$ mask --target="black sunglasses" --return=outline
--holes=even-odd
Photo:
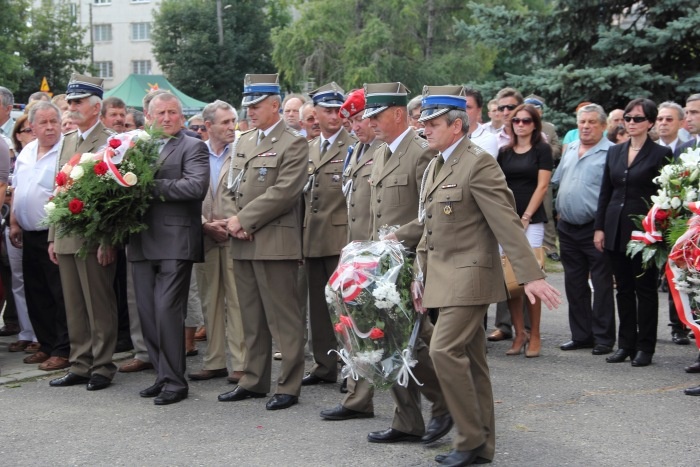
[[[523,123],[521,124],[527,125],[531,124],[533,121],[533,119],[531,118],[512,118],[511,120],[513,124],[518,124]]]
[[[30,128],[23,128],[25,129],[18,130],[17,133],[31,133],[32,131],[32,129]]]
[[[629,116],[627,115],[623,117],[624,121],[629,123],[629,122],[633,121],[636,123],[640,123],[648,120],[645,116]]]
[[[191,130],[197,132],[201,130],[202,131],[207,131],[206,126],[204,125],[190,125],[189,128]]]
[[[502,111],[501,112],[506,109],[507,109],[510,111],[514,110],[517,106],[517,105],[510,104],[508,105],[502,105],[497,107],[498,111]]]

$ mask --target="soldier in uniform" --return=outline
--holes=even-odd
[[[439,307],[440,311],[430,344],[430,356],[435,366],[449,409],[457,428],[452,451],[446,455],[438,455],[435,460],[445,466],[460,466],[490,462],[494,457],[495,435],[493,398],[485,352],[486,346],[483,320],[489,304],[504,300],[506,295],[498,245],[502,245],[512,262],[516,276],[524,286],[531,303],[539,296],[548,306],[559,304],[559,293],[547,284],[525,236],[521,222],[514,210],[515,202],[496,160],[467,137],[469,126],[464,89],[460,86],[424,87],[421,119],[425,124],[425,134],[431,149],[441,151],[426,171],[421,196],[421,221],[425,221],[424,232],[417,251],[426,277],[422,304],[416,303],[417,309],[424,307]]]
[[[343,169],[349,147],[356,141],[342,126],[339,110],[345,99],[344,91],[333,81],[309,93],[313,101],[322,134],[309,144],[308,181],[304,188],[305,212],[303,234],[304,259],[308,280],[309,302],[309,318],[314,365],[302,381],[302,385],[312,385],[327,382],[334,383],[337,379],[337,357],[328,351],[338,347],[325,297],[325,286],[338,264],[340,251],[347,243],[347,232],[348,222],[346,200],[342,191],[342,181]]]
[[[296,281],[298,262],[302,258],[300,197],[306,175],[308,144],[304,138],[281,121],[279,110],[281,103],[278,75],[245,75],[243,106],[247,107],[251,124],[257,129],[243,133],[233,149],[229,177],[229,186],[234,205],[232,216],[228,219],[227,230],[234,238],[231,245],[239,304],[245,315],[243,322],[247,356],[244,364],[243,375],[235,389],[219,396],[219,401],[237,401],[249,398],[263,398],[270,389],[272,348],[273,337],[283,355],[276,393],[266,404],[268,410],[285,409],[297,403],[304,369],[304,323],[298,300]]]
[[[110,245],[102,245],[90,251],[84,260],[75,255],[85,242],[82,238],[75,236],[58,237],[54,235],[55,228],[49,230],[49,257],[59,268],[64,298],[71,351],[69,372],[62,377],[50,381],[50,386],[69,386],[87,383],[87,390],[98,390],[108,387],[118,367],[111,361],[117,338],[117,312],[116,295],[113,287],[116,270],[116,249]],[[112,132],[103,126],[99,119],[103,94],[102,79],[73,73],[66,93],[71,117],[79,128],[65,135],[58,162],[59,169],[77,153],[94,153],[104,146]]]
[[[370,240],[378,240],[381,226],[399,226],[398,230],[384,238],[401,241],[408,249],[415,249],[422,234],[422,227],[418,222],[418,197],[424,171],[435,153],[427,144],[408,124],[407,97],[408,91],[402,83],[365,84],[366,105],[363,118],[368,119],[376,137],[384,141],[375,152],[371,176],[370,225]],[[423,315],[420,337],[415,345],[415,357],[418,362],[413,372],[423,385],[419,387],[412,379],[406,388],[396,384],[392,387],[391,392],[396,405],[393,423],[389,429],[368,433],[368,442],[385,443],[404,441],[431,443],[445,435],[451,428],[453,423],[444,400],[426,345],[430,340],[433,324]],[[432,404],[432,417],[426,429],[422,415],[420,397],[421,392]]]
[[[369,119],[363,119],[362,115],[365,107],[364,89],[360,89],[350,93],[340,110],[341,116],[351,122],[353,132],[359,141],[348,156],[343,176],[343,191],[346,197],[348,216],[348,242],[369,240],[371,234],[369,210],[371,189],[369,181],[373,166],[374,152],[381,143],[375,136],[374,132],[369,125]],[[340,405],[333,408],[321,411],[320,416],[328,420],[344,420],[356,418],[370,418],[374,416],[373,409],[373,388],[364,378],[356,381],[352,378],[347,378],[347,394]]]

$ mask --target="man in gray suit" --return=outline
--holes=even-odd
[[[165,136],[157,164],[159,168],[155,175],[154,200],[144,219],[149,229],[130,237],[127,256],[132,265],[136,297],[144,338],[151,361],[157,371],[156,383],[139,393],[143,397],[155,397],[155,405],[165,405],[179,402],[188,396],[188,385],[184,374],[185,368],[184,324],[193,262],[203,262],[203,242],[201,225],[202,203],[209,186],[210,173],[207,147],[202,141],[184,135],[181,129],[182,109],[180,101],[173,94],[165,93],[154,97],[148,108],[149,121],[164,132]]]

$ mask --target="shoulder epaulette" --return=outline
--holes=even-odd
[[[64,137],[78,132],[78,128],[74,129],[64,134]]]

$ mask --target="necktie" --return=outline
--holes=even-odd
[[[324,157],[330,145],[330,141],[329,140],[325,140],[322,144],[320,155],[322,159]]]
[[[385,149],[384,158],[384,163],[386,164],[391,156],[392,154],[392,152],[388,145],[387,145]]]
[[[262,131],[261,130],[259,134],[258,145],[260,145],[261,143],[265,138],[265,133]]]
[[[78,149],[83,142],[84,140],[83,136],[81,135],[76,138],[76,153]]]
[[[357,158],[358,163],[364,154],[368,146],[367,144],[362,144],[358,153]]]
[[[438,153],[438,155],[436,159],[433,180],[435,180],[444,164],[444,159],[442,155],[442,153]]]

